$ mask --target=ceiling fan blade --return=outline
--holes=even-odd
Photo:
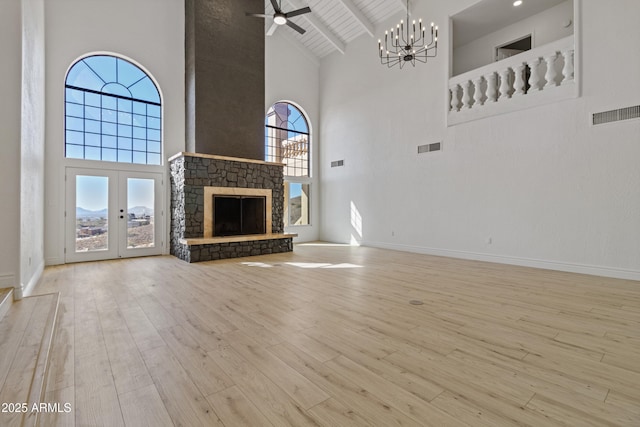
[[[296,31],[301,34],[303,34],[307,31],[305,30],[292,22],[293,21],[287,20],[286,25],[290,27]]]
[[[278,26],[275,22],[272,22],[271,26],[269,28],[266,33],[267,36],[269,36],[273,35]]]
[[[288,19],[292,17],[312,12],[310,11],[312,10],[308,7],[306,7],[286,13],[285,16]]]
[[[247,11],[246,16],[255,17],[263,18],[267,18],[267,15],[263,14],[259,14],[249,13]]]
[[[275,11],[275,12],[280,13],[281,11],[280,7],[277,2],[276,0],[271,0],[271,3]]]

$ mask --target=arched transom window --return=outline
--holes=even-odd
[[[292,104],[285,102],[278,102],[268,110],[265,123],[265,161],[285,163],[284,175],[294,177],[309,177],[309,141],[310,137],[308,124],[302,112]]]
[[[65,81],[65,157],[70,158],[157,165],[161,164],[162,142],[162,123],[160,94],[155,84],[145,72],[130,62],[119,57],[104,55],[96,55],[86,57],[78,61],[70,68]]]

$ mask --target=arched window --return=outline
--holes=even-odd
[[[309,170],[309,126],[302,112],[292,104],[285,102],[278,102],[271,107],[267,113],[265,127],[265,161],[285,163],[284,175],[294,177],[310,177]]]
[[[265,122],[265,160],[271,162],[284,163],[285,187],[285,226],[310,225],[309,215],[310,173],[310,135],[308,123],[303,113],[295,106],[287,102],[278,102],[268,110]]]
[[[65,157],[71,158],[156,165],[161,164],[162,142],[162,123],[160,94],[156,86],[148,75],[137,66],[126,60],[118,57],[105,55],[95,55],[86,57],[78,61],[70,68],[65,81]]]

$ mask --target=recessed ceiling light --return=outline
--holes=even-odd
[[[514,0],[513,6],[517,7],[518,6],[519,6],[524,2],[521,0],[516,0],[515,2]]]

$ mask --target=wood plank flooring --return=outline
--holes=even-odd
[[[73,411],[41,414],[41,426],[452,426],[640,426],[640,282],[428,256],[375,249],[316,244],[296,246],[293,253],[193,264],[167,256],[68,265],[46,268],[38,293],[59,292],[61,297],[46,394],[47,402],[69,403]],[[423,305],[408,304],[417,298]]]

